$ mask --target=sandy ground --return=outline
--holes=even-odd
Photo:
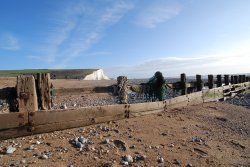
[[[208,103],[196,106],[190,106],[186,108],[175,110],[171,110],[157,114],[134,118],[85,127],[72,129],[8,140],[4,141],[0,141],[1,158],[0,159],[0,166],[66,166],[78,167],[83,166],[121,166],[122,157],[130,154],[133,158],[142,156],[143,158],[130,164],[130,166],[188,166],[186,165],[200,167],[209,166],[242,166],[246,167],[250,166],[250,110],[242,107],[220,102],[216,103]],[[91,142],[81,152],[71,144],[71,140],[82,135]],[[10,145],[16,146],[17,150],[12,154],[4,154],[4,149]],[[46,154],[49,159],[40,159],[40,154]],[[117,140],[126,143],[123,145],[117,144]],[[35,149],[27,150],[26,148],[33,145]],[[35,144],[38,140],[42,144]],[[157,160],[163,158],[161,162]]]

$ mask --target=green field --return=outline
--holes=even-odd
[[[51,78],[62,79],[82,79],[86,76],[99,69],[26,69],[24,70],[0,70],[0,77],[15,77],[19,75],[34,75],[38,73],[49,73],[51,74]]]

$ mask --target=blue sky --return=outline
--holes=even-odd
[[[61,68],[102,68],[109,77],[116,77],[120,75],[126,75],[130,78],[142,78],[152,76],[155,71],[162,71],[165,77],[176,76],[184,72],[188,75],[203,74],[241,73],[250,72],[250,1],[245,0],[122,0],[18,0],[0,0],[0,70],[8,69]]]

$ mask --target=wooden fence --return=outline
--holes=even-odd
[[[212,101],[224,100],[233,96],[238,93],[246,90],[250,88],[250,84],[249,80],[241,80],[243,83],[236,83],[231,85],[228,83],[223,84],[217,83],[220,87],[213,88],[210,83],[214,83],[212,79],[209,80],[211,89],[202,89],[201,82],[194,83],[198,91],[190,94],[187,93],[188,83],[185,82],[185,75],[182,75],[181,85],[183,86],[182,91],[184,95],[174,98],[158,102],[153,102],[130,104],[120,104],[104,106],[86,107],[74,109],[60,110],[44,110],[38,111],[39,102],[36,93],[37,91],[36,82],[33,76],[19,77],[17,84],[17,93],[19,108],[19,112],[14,112],[7,114],[0,114],[0,140],[23,136],[60,130],[90,125],[104,122],[131,118],[159,112],[166,111],[177,108],[180,108]],[[40,88],[40,91],[44,91],[48,93],[48,82],[45,82],[46,88]],[[197,77],[197,81],[200,81],[201,77]],[[44,100],[44,103],[49,100]]]

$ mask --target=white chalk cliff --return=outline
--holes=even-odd
[[[86,75],[84,79],[82,80],[109,80],[109,79],[104,73],[103,69],[99,69],[99,70],[93,72],[92,74]]]

